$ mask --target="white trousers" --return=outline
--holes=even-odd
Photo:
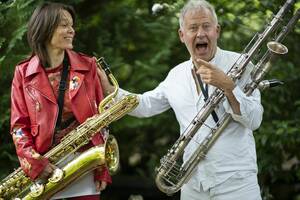
[[[243,178],[234,175],[228,179],[226,181],[211,188],[207,191],[203,191],[202,185],[199,190],[195,190],[192,185],[186,184],[181,188],[181,200],[261,200],[260,189],[258,184],[256,172],[252,174]]]

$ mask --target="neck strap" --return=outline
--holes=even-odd
[[[61,74],[61,78],[59,86],[58,96],[57,103],[58,101],[59,111],[58,116],[56,124],[55,130],[60,130],[61,128],[62,114],[64,102],[64,96],[67,84],[66,82],[68,74],[68,68],[69,66],[68,57],[65,53],[65,56],[63,62],[63,68]]]

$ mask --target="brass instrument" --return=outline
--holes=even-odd
[[[160,161],[160,165],[156,170],[156,184],[159,189],[166,194],[171,195],[180,190],[183,184],[187,182],[198,165],[205,157],[210,149],[226,127],[232,120],[231,114],[226,113],[221,117],[214,127],[212,127],[210,132],[198,146],[198,147],[185,163],[181,160],[185,149],[199,129],[200,129],[215,108],[225,100],[225,93],[220,89],[215,89],[214,91],[205,104],[200,110],[186,129],[167,153]],[[287,34],[299,20],[300,14],[300,10],[298,9],[295,15],[290,19],[288,23],[281,31],[275,40],[268,43],[266,52],[260,60],[255,66],[250,76],[245,76],[249,83],[243,87],[244,92],[249,96],[259,86],[265,87],[268,83],[262,81],[263,77],[267,74],[271,67],[271,63],[273,60],[275,55],[279,55],[287,53],[288,49],[283,45],[279,43]],[[226,74],[236,83],[245,74],[246,68],[250,61],[270,35],[272,33],[279,28],[279,24],[293,3],[293,1],[288,0],[274,17],[266,28],[263,33],[255,35],[241,55],[235,63]]]
[[[108,138],[104,144],[91,148],[69,163],[62,168],[55,170],[51,177],[49,178],[47,183],[41,183],[37,181],[33,183],[26,175],[20,167],[0,182],[0,199],[48,199],[56,193],[61,190],[71,182],[91,170],[106,165],[111,174],[117,171],[119,164],[119,154],[117,140],[110,134]],[[129,95],[125,96],[119,101],[113,103],[113,99],[116,95],[119,87],[117,81],[111,73],[108,66],[102,57],[97,62],[104,70],[111,82],[115,87],[114,92],[106,97],[99,106],[99,113],[89,118],[83,123],[66,135],[59,144],[44,155],[52,163],[56,165],[64,161],[67,157],[75,152],[80,148],[88,143],[93,136],[103,128],[107,127],[111,123],[117,120],[125,115],[136,107],[138,103],[137,95]]]
[[[70,162],[65,165],[62,169],[63,173],[63,177],[58,179],[54,176],[50,177],[51,180],[41,187],[38,185],[35,191],[31,191],[21,199],[25,200],[33,200],[48,199],[55,194],[61,190],[80,177],[84,175],[88,172],[102,166],[107,166],[112,174],[118,169],[119,163],[119,156],[118,145],[116,139],[111,135],[109,135],[107,140],[105,144],[96,146],[91,148],[87,150],[81,154],[76,158]],[[39,189],[42,188],[42,190]]]

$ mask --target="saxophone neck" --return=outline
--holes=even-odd
[[[103,57],[96,59],[97,66],[103,70],[108,78],[110,83],[113,85],[114,89],[114,91],[107,96],[101,101],[98,110],[99,108],[99,114],[108,108],[110,103],[114,101],[113,100],[117,94],[119,89],[119,87],[118,83],[116,79],[113,75],[110,69],[108,64],[105,61]]]

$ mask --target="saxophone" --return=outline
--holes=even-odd
[[[204,125],[206,120],[217,106],[225,100],[225,95],[223,91],[217,88],[213,92],[205,104],[200,110],[186,129],[174,144],[162,158],[159,165],[156,170],[156,177],[155,181],[157,186],[160,190],[168,195],[171,195],[180,190],[183,184],[187,182],[190,178],[195,169],[202,160],[204,160],[209,150],[214,144],[228,124],[232,121],[231,115],[227,113],[223,115],[200,144],[187,161],[183,163],[182,158],[185,148],[189,143],[200,128]],[[261,80],[269,71],[276,55],[282,55],[288,52],[288,50],[283,44],[279,43],[297,23],[300,17],[300,9],[298,9],[286,26],[282,28],[275,40],[267,43],[267,49],[259,61],[254,67],[249,76],[246,76],[248,83],[243,88],[244,93],[249,96],[257,88],[264,88],[271,84],[280,84]],[[245,73],[247,66],[253,57],[259,50],[262,45],[270,36],[270,34],[279,28],[279,24],[293,3],[293,1],[288,0],[274,17],[266,28],[263,33],[255,35],[245,49],[243,53],[229,70],[227,74],[234,82],[238,81]]]
[[[67,164],[61,169],[56,169],[46,183],[41,182],[40,180],[33,182],[26,175],[20,167],[1,181],[0,184],[0,200],[15,199],[48,199],[56,193],[66,187],[67,185],[91,170],[106,165],[111,174],[115,173],[117,171],[119,164],[119,153],[117,140],[110,134],[104,144],[93,147],[86,151],[76,158]],[[137,95],[128,95],[123,97],[120,101],[114,102],[114,98],[116,95],[119,87],[117,82],[110,70],[108,64],[101,58],[96,60],[98,68],[102,67],[110,81],[115,87],[115,91],[102,100],[99,106],[99,113],[89,118],[83,123],[66,135],[58,145],[53,148],[44,155],[52,163],[57,165],[63,161],[69,156],[88,143],[94,135],[102,129],[106,127],[111,123],[117,120],[125,115],[136,107],[138,103]]]

